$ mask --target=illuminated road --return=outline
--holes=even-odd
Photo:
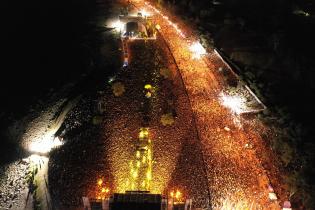
[[[232,209],[233,206],[239,209],[281,209],[277,201],[270,201],[268,195],[268,186],[270,182],[266,172],[256,154],[255,149],[246,149],[245,145],[249,143],[261,144],[262,140],[255,126],[260,126],[264,129],[261,124],[247,124],[244,128],[242,119],[223,106],[219,99],[219,94],[223,88],[218,85],[218,82],[212,72],[215,71],[214,66],[207,65],[203,59],[193,58],[193,55],[189,48],[192,42],[187,40],[183,39],[184,32],[179,29],[180,27],[170,25],[169,19],[164,17],[160,12],[145,4],[141,1],[135,1],[137,8],[144,8],[152,14],[155,21],[162,27],[160,31],[163,35],[173,54],[180,71],[182,77],[190,100],[190,104],[194,114],[202,147],[203,156],[206,163],[206,168],[210,193],[211,206],[215,209]],[[184,28],[188,31],[187,27]]]
[[[186,196],[194,196],[194,205],[206,208],[209,196],[207,185],[205,170],[202,158],[201,147],[192,117],[192,113],[184,87],[175,65],[172,61],[171,55],[167,53],[165,45],[159,44],[155,41],[149,41],[145,43],[142,41],[134,41],[129,43],[131,55],[130,67],[119,76],[120,80],[125,84],[126,91],[122,97],[115,97],[111,95],[104,96],[103,100],[107,101],[106,106],[106,110],[111,110],[103,129],[109,134],[108,156],[111,167],[111,173],[113,177],[112,190],[118,192],[123,192],[130,189],[127,182],[132,174],[129,173],[130,169],[129,164],[135,153],[135,142],[137,141],[139,130],[143,125],[144,121],[143,117],[145,112],[149,119],[146,124],[149,129],[149,136],[153,143],[153,163],[151,187],[150,191],[153,193],[161,193],[165,195],[169,195],[171,191],[179,190]],[[169,112],[173,106],[176,111],[176,116],[174,124],[167,126],[162,125],[160,117]],[[143,90],[146,83],[150,84],[157,89],[150,99],[145,98]],[[166,68],[170,69],[172,78],[164,79],[160,74],[160,70]],[[145,109],[146,101],[149,101],[148,113]]]

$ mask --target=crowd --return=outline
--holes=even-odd
[[[203,156],[206,163],[208,178],[208,184],[210,191],[212,208],[217,208],[221,209],[227,206],[241,206],[244,208],[251,206],[256,209],[280,209],[278,202],[270,202],[268,195],[268,187],[270,183],[269,172],[266,171],[259,157],[266,151],[265,145],[256,128],[257,124],[253,124],[247,123],[246,129],[242,126],[236,126],[235,119],[237,116],[223,106],[218,99],[219,93],[225,88],[224,83],[216,78],[214,72],[218,70],[215,65],[210,62],[210,65],[202,59],[192,59],[193,57],[189,51],[189,40],[184,41],[168,24],[160,15],[153,16],[161,26],[163,35],[173,54],[178,65],[189,97],[191,102],[191,107],[194,112],[198,131],[202,145]],[[275,173],[272,179],[277,181],[277,186],[282,185],[280,174]],[[270,156],[269,162],[263,161],[270,165],[276,164]],[[255,147],[247,148],[245,147],[250,144],[255,144]],[[239,117],[238,121],[244,120]],[[178,24],[181,28],[184,25]],[[280,200],[286,199],[281,197]],[[261,151],[256,148],[263,149]],[[278,187],[278,192],[281,191]]]

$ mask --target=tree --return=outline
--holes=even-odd
[[[167,113],[167,114],[162,115],[160,122],[161,120],[161,122],[164,126],[171,125],[175,122],[173,115],[171,113]]]
[[[287,143],[283,143],[282,148],[282,152],[281,157],[280,157],[282,161],[285,165],[285,166],[289,166],[288,165],[293,159],[294,155],[294,151],[291,146]]]
[[[171,71],[167,68],[161,68],[160,70],[160,74],[166,79],[170,79],[172,75]]]
[[[117,82],[113,84],[112,87],[113,93],[115,96],[119,96],[123,95],[123,94],[125,91],[125,87],[121,82]]]

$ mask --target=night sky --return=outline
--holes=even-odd
[[[33,1],[29,2],[23,1],[9,1],[2,4],[3,16],[2,20],[1,39],[2,64],[1,89],[1,98],[5,98],[1,105],[10,110],[13,106],[17,115],[24,107],[36,102],[38,98],[42,97],[51,88],[55,88],[68,82],[75,80],[80,74],[85,72],[86,64],[89,55],[82,45],[82,37],[86,31],[85,24],[90,14],[92,4],[88,1],[75,1],[71,2],[67,1]]]

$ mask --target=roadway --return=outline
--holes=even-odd
[[[207,64],[204,59],[194,58],[193,53],[189,49],[194,40],[194,35],[191,29],[177,18],[180,24],[176,25],[169,21],[176,18],[170,16],[166,16],[167,12],[154,9],[153,7],[143,1],[133,1],[138,8],[143,8],[151,14],[156,24],[161,26],[160,32],[163,36],[175,60],[177,65],[188,96],[202,147],[202,152],[206,167],[206,172],[210,196],[210,204],[213,209],[231,209],[233,205],[239,209],[280,209],[278,201],[270,201],[269,197],[270,187],[270,180],[266,171],[257,155],[256,149],[246,149],[245,144],[256,144],[258,149],[263,143],[259,132],[267,128],[260,122],[244,122],[243,124],[244,119],[223,106],[219,98],[220,92],[224,89],[215,76],[215,64]]]

